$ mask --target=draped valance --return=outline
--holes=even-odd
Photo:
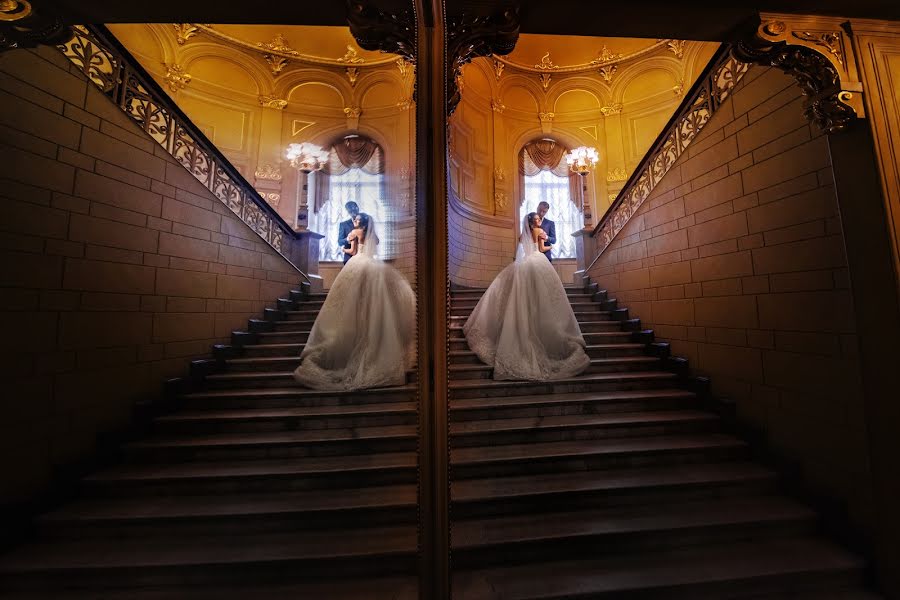
[[[565,155],[568,150],[563,144],[551,139],[541,139],[530,142],[524,146],[518,157],[518,161],[521,193],[524,194],[524,178],[538,175],[542,171],[546,170],[558,177],[567,177],[569,181],[570,200],[581,208],[583,199],[583,183],[580,175],[571,172],[565,159]],[[535,208],[529,207],[530,211]]]
[[[314,212],[318,213],[319,209],[328,201],[330,190],[330,177],[342,175],[357,167],[367,174],[383,174],[385,169],[383,151],[377,143],[366,137],[354,135],[345,137],[339,140],[328,150],[329,158],[324,168],[316,173],[316,181],[313,206]]]

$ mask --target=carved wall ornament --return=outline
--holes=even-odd
[[[404,79],[412,69],[412,63],[401,57],[397,59],[396,63],[401,75]]]
[[[164,77],[165,82],[170,91],[176,92],[185,87],[190,83],[192,76],[185,71],[183,67],[177,64],[166,65],[166,73]]]
[[[550,53],[549,51],[542,56],[539,64],[535,64],[534,67],[541,70],[555,70],[561,68],[553,63],[550,57]]]
[[[295,55],[300,55],[300,53],[291,47],[285,37],[281,34],[277,34],[271,42],[257,42],[256,46],[275,53]]]
[[[683,95],[685,83],[684,80],[680,80],[672,89],[675,96],[679,97]]]
[[[813,33],[802,31],[793,31],[793,36],[798,39],[812,43],[818,46],[824,47],[835,59],[840,65],[844,65],[843,54],[841,48],[841,44],[842,38],[840,32],[831,32],[823,33],[818,35]]]
[[[276,96],[270,95],[262,95],[258,97],[259,104],[265,108],[272,108],[282,110],[287,106],[288,102],[287,100],[281,99]]]
[[[499,99],[491,98],[491,107],[494,112],[498,113],[503,113],[506,107]]]
[[[601,113],[606,117],[620,114],[623,109],[623,104],[617,103],[612,105],[606,106],[600,108]]]
[[[266,193],[260,192],[261,197],[267,201],[272,207],[277,208],[280,202],[281,195],[279,193],[271,192]]]
[[[198,34],[199,29],[196,25],[183,23],[184,24],[173,24],[176,34],[176,40],[179,45],[183,45],[194,36]]]
[[[668,50],[672,52],[679,59],[683,58],[686,41],[684,40],[676,40],[668,40],[667,45]]]
[[[361,107],[345,107],[343,110],[346,116],[353,118],[359,118],[361,115]]]
[[[348,0],[348,23],[351,33],[360,47],[366,50],[387,52],[400,55],[411,63],[415,63],[416,55],[416,43],[415,20],[412,9],[407,9],[397,13],[390,13],[380,10],[371,0]]]
[[[600,64],[607,63],[611,61],[615,61],[620,59],[624,56],[619,53],[612,53],[605,44],[598,53],[597,59],[592,60],[590,64]]]
[[[359,74],[359,67],[347,67],[345,71],[346,71],[346,75],[351,86],[351,87],[355,87]]]
[[[447,46],[447,80],[448,116],[453,113],[461,98],[456,79],[463,66],[475,58],[508,54],[514,49],[519,33],[519,8],[514,5],[494,14],[473,16],[468,14],[448,16],[446,29],[448,33]]]
[[[611,205],[614,201],[615,201],[618,196],[618,192],[614,193],[609,193],[608,196],[608,200]]]
[[[506,65],[501,61],[495,58],[493,61],[493,67],[496,80],[500,81],[502,75]]]
[[[497,211],[503,211],[506,209],[508,202],[506,193],[498,190],[494,192],[494,203]]]
[[[502,166],[499,166],[494,169],[494,176],[495,182],[501,183],[505,181],[506,177],[505,171]]]
[[[401,111],[409,110],[412,106],[412,100],[410,99],[406,99],[396,103],[396,105],[400,110]]]
[[[624,181],[628,179],[629,174],[624,168],[618,167],[608,171],[606,178],[606,182],[615,182]]]
[[[553,120],[555,117],[555,112],[542,112],[538,114],[541,125],[542,133],[547,134],[551,133]]]
[[[364,59],[360,57],[356,49],[355,49],[350,45],[346,45],[347,51],[342,57],[336,60],[341,63],[356,64],[363,63]]]
[[[601,76],[607,83],[611,82],[613,77],[616,73],[618,69],[616,64],[602,66],[598,71]]]
[[[267,163],[258,166],[254,174],[255,178],[259,180],[281,181],[283,179],[279,166]]]
[[[276,76],[282,72],[289,62],[286,58],[270,54],[265,54],[264,59],[268,64],[273,75]]]
[[[805,97],[803,115],[827,133],[835,133],[847,129],[858,116],[864,116],[862,97],[862,84],[856,79],[855,70],[847,71],[845,64],[854,64],[842,53],[846,48],[841,48],[841,33],[812,34],[806,29],[807,22],[792,23],[788,15],[783,18],[768,18],[758,25],[755,31],[736,43],[733,48],[734,55],[741,61],[778,68],[795,79]],[[828,20],[823,18],[815,24],[828,24]],[[792,45],[789,40],[799,40],[802,44]],[[842,80],[842,72],[846,80]]]

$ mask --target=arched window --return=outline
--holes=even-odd
[[[354,201],[359,205],[361,211],[374,217],[380,228],[379,255],[385,259],[392,255],[391,236],[385,235],[387,208],[385,204],[384,155],[379,145],[370,139],[359,135],[349,135],[336,142],[329,150],[329,160],[325,168],[315,174],[312,211],[309,227],[324,236],[320,243],[319,261],[341,261],[343,257],[342,249],[338,242],[339,223],[349,218],[344,207],[347,202]]]
[[[550,255],[554,258],[576,258],[575,241],[572,234],[583,227],[583,216],[581,210],[582,184],[579,176],[571,173],[564,157],[566,147],[553,140],[541,139],[525,145],[519,155],[519,170],[522,193],[521,217],[535,210],[540,201],[547,201],[551,207],[545,217],[555,222],[556,236],[557,240]]]

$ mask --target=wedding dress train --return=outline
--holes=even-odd
[[[581,373],[589,366],[590,360],[585,351],[585,341],[560,279],[551,263],[538,250],[526,221],[524,225],[515,262],[505,267],[490,285],[465,323],[463,331],[469,346],[484,363],[494,367],[493,376],[495,380],[550,380],[570,377]]]
[[[321,390],[352,390],[405,384],[407,372],[414,363],[416,300],[410,284],[400,272],[375,257],[378,239],[374,229],[374,222],[370,220],[364,240],[357,254],[344,265],[336,278],[316,319],[301,357],[302,363],[294,372],[295,379],[304,386]]]

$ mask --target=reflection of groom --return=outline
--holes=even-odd
[[[340,247],[345,248],[350,248],[351,246],[347,238],[349,234],[354,228],[353,219],[361,212],[358,205],[355,201],[350,201],[345,204],[345,209],[350,215],[350,219],[344,221],[339,224],[338,242]],[[343,262],[345,265],[352,255],[347,253],[343,253]]]
[[[555,223],[545,217],[550,207],[549,203],[545,201],[541,201],[537,206],[536,213],[541,217],[542,221],[540,227],[546,233],[545,244],[548,246],[552,246],[556,244]],[[547,250],[544,254],[550,262],[552,262],[551,251],[553,250]]]

